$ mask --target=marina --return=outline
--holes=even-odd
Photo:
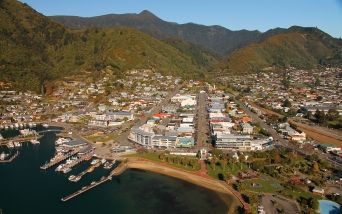
[[[79,149],[74,149],[76,150],[73,150],[65,154],[59,153],[58,153],[45,164],[40,167],[40,169],[45,170],[49,169],[49,168],[54,166],[63,161],[69,158],[74,155],[76,155],[79,151]]]

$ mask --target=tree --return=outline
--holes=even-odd
[[[226,172],[225,177],[225,179],[227,182],[231,180],[232,178],[232,174],[230,172]]]
[[[321,111],[317,109],[314,115],[314,116],[316,120],[316,122],[321,124],[325,123],[326,119],[326,117],[323,111]]]
[[[223,158],[221,161],[221,165],[224,172],[226,169],[226,165],[227,167],[228,162],[227,158]]]
[[[319,166],[317,162],[318,161],[314,161],[312,165],[312,171],[315,173],[319,172]]]
[[[216,170],[216,165],[217,159],[214,155],[211,160],[211,164],[214,170]]]
[[[288,77],[285,75],[282,81],[282,83],[285,89],[289,89],[290,84],[289,77]]]
[[[329,109],[327,113],[326,118],[330,121],[337,120],[339,117],[339,112],[335,109]]]
[[[282,106],[285,107],[291,107],[291,103],[288,99],[284,99],[286,100],[284,101]]]
[[[211,151],[212,155],[216,157],[220,157],[223,153],[222,150],[215,148],[212,150]]]
[[[273,161],[274,159],[274,163],[279,164],[281,162],[281,158],[279,154],[280,153],[275,153],[274,157]]]
[[[319,76],[317,76],[316,75],[314,84],[316,87],[320,85],[321,83]]]

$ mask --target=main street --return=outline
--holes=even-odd
[[[199,94],[198,92],[197,107],[197,111],[196,138],[197,145],[195,146],[199,149],[206,147],[208,148],[209,146],[208,142],[207,144],[208,136],[208,129],[209,131],[208,125],[208,121],[207,102],[207,93],[200,92]]]

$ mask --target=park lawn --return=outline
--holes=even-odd
[[[222,169],[224,168],[219,165],[216,165],[215,170],[214,168],[211,164],[207,164],[208,175],[216,179],[220,179],[221,180],[226,176],[227,172],[235,176],[237,176],[238,172],[241,171],[248,169],[247,165],[243,163],[242,164],[238,163],[229,163],[224,170]]]
[[[99,135],[91,135],[86,137],[86,139],[92,142],[106,142],[114,139],[117,135],[116,133],[109,133],[111,134]]]
[[[294,190],[286,189],[282,190],[281,193],[283,195],[293,199],[297,200],[301,197],[308,199],[308,198],[312,197],[318,200],[323,198],[321,196],[313,194],[313,193],[305,191],[299,188],[298,188]]]
[[[269,193],[276,193],[276,192],[284,189],[284,187],[280,185],[279,181],[278,181],[275,179],[268,176],[263,175],[259,178],[245,180],[241,182],[243,188],[252,192]],[[254,187],[252,185],[253,183],[259,185]]]
[[[202,168],[201,167],[198,163],[195,168],[189,167],[191,166],[186,166],[179,164],[167,162],[160,159],[159,158],[160,153],[158,152],[146,152],[138,154],[140,153],[127,155],[126,157],[139,157],[154,161],[162,163],[165,163],[171,166],[172,166],[183,169],[189,171],[198,171]]]

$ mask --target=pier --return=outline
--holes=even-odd
[[[45,170],[61,162],[74,155],[78,153],[79,151],[79,149],[75,150],[73,150],[73,151],[63,156],[62,157],[50,162],[45,164],[39,168]]]
[[[89,167],[88,168],[77,175],[75,176],[77,177],[81,177],[81,178],[86,174],[92,172],[93,170],[101,165],[101,163],[97,163],[96,165],[93,165]]]
[[[75,192],[67,196],[62,198],[61,200],[64,202],[69,200],[89,190],[103,183],[112,179],[112,178],[111,174],[110,176],[104,177],[102,177],[99,181],[93,182],[89,185],[88,186],[84,186],[82,189]]]

